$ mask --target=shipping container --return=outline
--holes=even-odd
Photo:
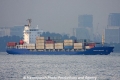
[[[27,49],[35,49],[35,44],[25,44],[27,47]]]
[[[82,45],[81,47],[79,46],[78,46],[74,46],[74,49],[83,49]]]
[[[36,47],[38,45],[46,45],[43,43],[36,43]]]
[[[95,46],[96,43],[88,43],[88,46]]]
[[[64,43],[73,43],[73,40],[64,40]]]
[[[55,49],[63,49],[63,43],[55,43]]]
[[[8,42],[7,45],[9,47],[14,47],[18,44],[15,42]]]
[[[23,45],[24,43],[23,39],[22,41],[21,39],[19,42],[20,45]]]
[[[42,46],[46,46],[44,45],[36,45],[36,47]]]
[[[46,46],[45,49],[54,49],[54,47],[52,46]]]
[[[64,43],[64,46],[73,46],[73,43]]]
[[[48,49],[54,49],[54,44],[45,44],[45,48]]]
[[[36,37],[36,40],[44,40],[44,37]]]
[[[35,46],[27,46],[27,49],[35,49]]]
[[[55,46],[55,49],[63,49],[63,46]]]
[[[44,43],[46,41],[42,40],[36,40],[36,43]]]
[[[64,46],[64,49],[73,49],[73,46]]]
[[[50,40],[45,41],[46,44],[54,44],[54,41]]]
[[[36,45],[36,47],[39,46],[46,46],[44,45]]]
[[[43,39],[36,39],[36,41],[46,41]]]
[[[54,47],[46,47],[46,49],[54,49]]]
[[[90,46],[90,48],[94,48],[96,46]]]
[[[81,48],[82,44],[83,43],[74,43],[74,46],[78,47],[77,46],[79,47],[80,46]]]
[[[90,49],[90,46],[85,46],[85,49]]]
[[[36,49],[44,49],[46,47],[42,46],[36,46]]]
[[[35,45],[38,46],[46,46],[44,45]]]
[[[54,44],[45,44],[45,46],[54,46]]]
[[[36,47],[34,46],[27,46],[27,48],[32,47]]]
[[[27,46],[35,46],[35,44],[24,44]]]
[[[63,46],[63,43],[55,43],[55,46]]]

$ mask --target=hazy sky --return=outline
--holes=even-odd
[[[29,18],[33,19],[32,20],[32,26],[36,27],[37,25],[42,29],[45,31],[55,32],[62,33],[68,33],[72,34],[72,28],[78,27],[78,15],[86,14],[90,14],[93,15],[93,19],[94,19],[93,23],[95,30],[98,23],[99,23],[98,28],[99,26],[99,33],[107,26],[108,18],[109,13],[120,13],[120,0],[0,0],[0,27],[6,27],[18,25],[23,25],[27,24],[26,20]]]

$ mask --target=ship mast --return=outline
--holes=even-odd
[[[104,33],[102,36],[102,46],[104,46],[105,41],[104,37]]]
[[[28,27],[32,26],[31,25],[32,19],[27,19],[28,23]]]

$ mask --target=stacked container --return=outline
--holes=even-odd
[[[88,47],[89,45],[91,49],[92,48],[95,47],[96,43],[88,43]]]
[[[64,40],[64,49],[73,49],[73,40]]]
[[[29,49],[35,49],[35,44],[26,44],[28,50]]]
[[[90,46],[85,46],[85,49],[90,49]]]
[[[63,43],[55,43],[55,49],[63,49]]]
[[[52,40],[46,40],[45,44],[45,48],[48,49],[54,49],[54,41]]]
[[[54,44],[45,44],[46,49],[54,49]]]
[[[15,42],[8,42],[7,45],[9,47],[14,47],[18,44]]]
[[[86,44],[85,49],[90,49],[95,47],[96,43],[87,43],[87,46]]]
[[[44,38],[45,37],[36,37],[36,49],[44,49],[44,40],[45,42]]]
[[[82,48],[82,43],[74,43],[74,49],[82,49],[83,47]]]

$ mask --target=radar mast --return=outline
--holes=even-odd
[[[32,26],[31,25],[32,19],[27,19],[28,23],[28,27]]]

